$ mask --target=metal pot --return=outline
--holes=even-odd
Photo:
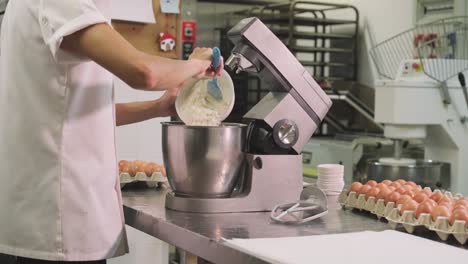
[[[244,159],[243,147],[245,142],[246,125],[234,123],[224,123],[220,126],[216,127],[209,127],[187,126],[180,122],[167,122],[162,124],[162,142],[163,156],[169,182],[175,194],[179,196],[205,198],[226,197],[231,194],[237,182]]]
[[[378,159],[368,160],[367,167],[367,179],[372,179],[378,182],[388,179],[393,181],[398,179],[411,180],[424,187],[428,187],[442,189],[446,189],[450,188],[450,164],[431,160],[416,160],[415,165],[391,165],[382,163],[377,160]]]

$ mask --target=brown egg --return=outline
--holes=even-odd
[[[413,187],[409,185],[402,185],[401,187],[405,189],[406,191],[410,191],[413,190]]]
[[[428,199],[424,202],[429,203],[434,207],[438,205],[435,201],[431,199]]]
[[[128,164],[127,166],[125,166],[121,168],[120,167],[119,173],[129,173],[130,172],[130,168]]]
[[[458,209],[464,209],[468,210],[468,205],[460,204],[455,204],[452,209],[454,211]]]
[[[368,199],[370,197],[376,197],[380,191],[380,189],[376,187],[374,187],[370,189],[366,194],[366,199]]]
[[[420,204],[415,201],[411,199],[412,200],[406,200],[406,201],[402,206],[400,210],[400,214],[402,214],[406,211],[416,211],[417,207],[418,208],[419,205]]]
[[[439,206],[443,206],[447,208],[451,211],[453,210],[453,204],[449,202],[445,201],[443,202],[438,203]]]
[[[369,185],[366,184],[362,186],[361,187],[358,192],[359,196],[361,194],[366,194],[372,187]]]
[[[363,185],[359,182],[353,182],[350,187],[349,190],[349,192],[358,192],[359,190],[362,186]]]
[[[438,202],[439,205],[443,205],[443,204],[450,208],[452,208],[454,204],[454,201],[450,198],[444,195]]]
[[[418,192],[420,193],[415,194],[413,198],[416,202],[421,203],[427,199],[429,199],[429,197],[426,193],[422,192]]]
[[[128,173],[129,173],[131,177],[135,177],[136,175],[136,171],[137,173],[136,167],[134,163],[135,162],[132,162],[129,164],[129,168]]]
[[[447,207],[438,205],[439,206],[434,207],[434,208],[431,215],[432,216],[432,220],[435,221],[439,217],[450,217],[451,213],[449,209]]]
[[[444,195],[440,192],[435,192],[429,197],[433,200],[437,202],[439,202],[439,200],[443,198]]]
[[[401,187],[401,184],[398,182],[393,182],[389,185],[395,187],[397,189]]]
[[[413,200],[410,196],[406,195],[401,195],[399,199],[396,202],[397,205],[402,204],[403,204],[407,201],[409,200]]]
[[[393,193],[389,188],[382,188],[378,194],[377,193],[376,199],[378,200],[382,199],[386,200],[386,197]]]
[[[155,169],[153,170],[157,173],[159,173],[163,174],[163,167],[161,166],[156,164],[153,168]]]
[[[416,218],[419,218],[422,213],[432,214],[433,208],[434,210],[434,205],[430,202],[428,202],[430,199],[419,204],[419,205],[415,212],[416,216]]]
[[[369,180],[366,184],[371,186],[374,187],[378,184],[377,183],[375,180]]]
[[[412,187],[413,188],[417,186],[418,185],[414,182],[412,181],[408,181],[404,184],[407,185],[408,185]]]
[[[389,186],[388,188],[393,192],[394,191],[397,189],[395,186]]]
[[[380,183],[382,183],[388,186],[393,183],[392,182],[391,180],[384,180]]]
[[[379,188],[380,189],[388,188],[389,186],[382,183],[378,183],[375,187]]]
[[[460,198],[455,201],[455,205],[457,205],[461,204],[466,206],[467,208],[468,206],[468,201],[467,199],[462,197],[463,198]]]
[[[393,202],[395,203],[399,200],[401,195],[399,194],[401,193],[396,192],[392,192],[392,193],[387,196],[386,197],[385,199],[387,204],[389,202]]]
[[[126,160],[120,160],[118,166],[119,164],[119,169],[123,168],[124,167],[128,167],[130,162]]]
[[[433,193],[432,192],[430,189],[431,188],[425,188],[422,190],[420,190],[430,197]]]
[[[402,194],[407,195],[408,195],[413,198],[415,195],[415,194],[412,190],[408,190],[406,191]]]
[[[468,210],[464,209],[456,209],[458,210],[454,210],[449,218],[449,223],[453,225],[456,220],[458,220],[465,221],[465,225],[468,225]]]
[[[399,179],[395,181],[401,184],[399,185],[403,185],[407,182],[406,181],[402,179]]]
[[[137,172],[144,172],[147,164],[147,162],[140,160],[136,160],[134,163],[136,173]]]
[[[394,191],[397,192],[401,194],[404,194],[407,190],[405,188],[401,187],[398,188]]]
[[[147,163],[141,160],[135,160],[134,162],[135,166],[141,166],[142,164]]]
[[[153,164],[156,164],[154,163],[148,163],[148,165],[147,163],[144,171],[147,177],[152,177],[153,173],[154,173],[154,169]]]
[[[415,187],[414,186],[412,190],[416,193],[420,192],[421,190],[422,192],[422,187],[419,185]]]

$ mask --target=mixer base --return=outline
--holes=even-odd
[[[180,197],[171,192],[166,195],[166,208],[178,211],[202,213],[218,213],[243,212],[270,211],[279,204],[294,202],[298,201],[302,188],[302,155],[261,155],[247,154],[248,169],[245,176],[244,191],[233,195],[227,198],[208,198]],[[261,168],[254,166],[255,161],[261,158],[262,164]]]

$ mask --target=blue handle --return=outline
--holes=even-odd
[[[220,67],[221,61],[221,53],[218,47],[214,47],[212,51],[212,64],[215,71]]]

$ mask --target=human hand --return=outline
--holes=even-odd
[[[169,117],[176,116],[177,114],[175,106],[175,102],[177,97],[178,92],[180,89],[180,87],[170,89],[166,90],[164,94],[156,101],[156,109],[158,116],[163,117]]]
[[[208,77],[214,78],[212,77],[220,76],[222,71],[224,67],[224,60],[222,56],[221,59],[221,63],[219,68],[215,70],[212,66],[212,56],[213,52],[211,48],[198,48],[197,46],[189,57],[189,61],[194,62],[199,68],[198,74],[193,77],[199,78]]]

